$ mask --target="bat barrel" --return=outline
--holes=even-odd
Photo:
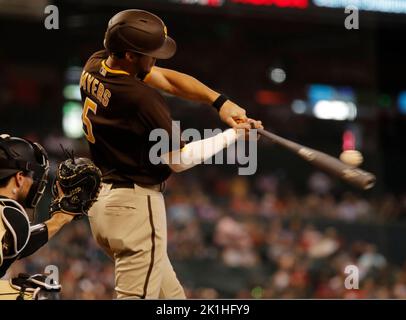
[[[375,186],[376,180],[376,176],[371,173],[355,168],[348,168],[343,170],[342,171],[342,179],[349,182],[351,184],[364,190],[366,190],[370,189]]]
[[[336,176],[358,188],[365,190],[372,188],[375,184],[376,178],[373,174],[348,165],[336,158],[324,153],[304,146],[279,136],[263,129],[258,129],[258,133],[279,145],[293,152],[308,162],[324,171]]]
[[[338,159],[327,154],[307,147],[302,146],[297,152],[298,155],[315,166],[326,172],[327,172],[361,189],[366,190],[371,188],[375,185],[376,177],[371,173],[355,167],[347,165]]]

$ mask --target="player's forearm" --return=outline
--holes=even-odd
[[[172,70],[158,67],[154,67],[144,80],[149,85],[153,87],[164,91],[182,98],[211,105],[216,101],[216,107],[219,111],[220,119],[231,127],[235,128],[242,127],[249,129],[249,127],[243,122],[246,122],[247,118],[245,109],[239,106],[218,93],[207,86],[198,80],[188,75]],[[242,125],[235,121],[238,119],[242,121]],[[219,97],[224,99],[217,100]]]
[[[44,245],[62,228],[62,226],[69,222],[73,219],[73,216],[60,212],[56,212],[50,219],[43,223],[37,224],[30,227],[31,234],[28,242],[24,249],[20,254],[19,258],[23,258],[31,255],[41,248]]]
[[[166,164],[175,172],[182,172],[204,162],[225,148],[226,148],[232,144],[244,134],[243,130],[237,133],[235,129],[228,129],[228,130],[209,138],[192,142],[188,144],[180,150],[173,151],[162,156],[161,157]]]
[[[45,222],[47,226],[48,232],[48,237],[49,239],[53,237],[64,225],[70,222],[74,217],[71,215],[66,214],[61,212],[56,212],[50,219]]]
[[[21,253],[20,252],[19,259],[20,259],[31,255],[38,250],[44,245],[48,242],[49,238],[48,237],[48,232],[46,224],[41,223],[34,225],[30,226],[30,231],[31,233],[28,242]]]
[[[186,74],[169,69],[159,68],[159,70],[163,75],[166,79],[169,84],[167,91],[172,94],[182,98],[194,101],[208,104],[212,104],[219,95],[218,93],[207,86],[195,78]]]

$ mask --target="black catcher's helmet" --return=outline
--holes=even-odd
[[[32,174],[33,183],[23,205],[27,208],[32,208],[36,207],[44,193],[48,179],[49,165],[48,156],[44,148],[39,144],[24,139],[3,134],[4,135],[0,135],[0,180],[11,176],[20,171]]]

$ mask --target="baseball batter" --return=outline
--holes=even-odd
[[[185,298],[185,293],[177,278],[167,255],[167,238],[165,206],[162,191],[162,185],[172,172],[182,171],[204,161],[245,135],[244,130],[237,130],[263,127],[260,122],[247,118],[245,110],[192,77],[185,74],[155,66],[156,59],[167,59],[173,56],[176,50],[175,41],[168,36],[166,26],[160,18],[148,12],[139,10],[127,10],[117,13],[109,22],[104,41],[105,50],[94,53],[86,63],[80,81],[82,99],[84,104],[82,117],[84,129],[90,148],[92,159],[104,174],[102,189],[97,201],[90,210],[89,218],[94,238],[115,263],[115,288],[118,298]],[[160,89],[183,98],[206,103],[217,108],[221,119],[233,128],[210,138],[185,144],[181,141],[178,133],[172,131],[172,119],[167,105],[163,97],[156,89]],[[150,131],[159,128],[166,130],[171,138],[178,141],[180,148],[170,149],[173,141],[169,142],[169,153],[161,155],[164,164],[153,165],[149,158],[149,151],[155,142],[149,140]],[[175,163],[174,158],[182,160]]]

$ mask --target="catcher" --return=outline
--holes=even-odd
[[[69,159],[61,163],[58,168],[56,181],[53,187],[54,198],[50,207],[50,219],[42,223],[32,225],[25,208],[35,208],[44,194],[47,183],[49,168],[47,153],[42,146],[24,139],[0,134],[0,238],[1,242],[0,259],[0,277],[3,277],[14,261],[31,255],[46,243],[67,223],[86,214],[97,195],[99,191],[101,176],[99,169],[88,159]],[[60,292],[60,285],[46,280],[46,275],[38,275],[30,276],[22,274],[18,277],[10,280],[0,280],[0,300],[29,299],[39,299],[39,292]]]

